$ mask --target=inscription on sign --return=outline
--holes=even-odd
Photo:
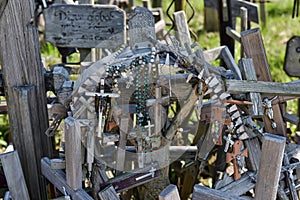
[[[152,42],[149,42],[151,38],[155,40],[156,39],[154,18],[152,14],[147,8],[141,7],[137,7],[130,13],[128,23],[129,31],[128,29],[130,39],[129,44],[133,49],[143,48],[148,47],[148,48],[152,46]]]
[[[92,48],[115,48],[122,44],[124,44],[126,40],[125,23],[125,13],[116,6],[90,5],[67,5],[54,5],[45,10],[46,28],[46,40],[50,42],[56,46],[65,47]]]

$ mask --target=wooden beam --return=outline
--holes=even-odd
[[[178,190],[176,185],[171,184],[169,185],[161,192],[159,196],[159,200],[178,200],[182,199],[180,198]]]
[[[70,195],[72,199],[83,200],[93,200],[93,198],[89,195],[82,189],[74,190],[67,184],[66,179],[66,174],[61,170],[52,170],[50,166],[50,159],[46,157],[44,157],[41,161],[42,170],[42,174],[62,193],[64,193],[64,187],[68,195]]]
[[[66,177],[67,183],[72,189],[76,190],[82,188],[82,163],[81,158],[82,160],[81,151],[81,132],[77,132],[75,124],[75,119],[70,116],[65,119],[65,130],[64,128],[65,134],[65,145],[66,173]]]
[[[255,69],[253,64],[253,60],[248,58],[242,58],[239,63],[244,79],[256,81],[257,79]],[[250,93],[249,95],[250,99],[253,103],[253,106],[250,107],[250,112],[252,117],[261,117],[263,116],[262,101],[261,95],[258,93]]]
[[[225,193],[221,191],[209,188],[204,186],[196,185],[195,184],[193,193],[192,198],[192,200],[204,199],[215,200],[245,200],[244,198],[237,196],[233,194]]]
[[[277,192],[280,175],[283,158],[286,139],[280,136],[269,134],[265,134],[263,139],[261,159],[260,164],[255,191],[255,199],[260,200],[258,199],[271,200],[276,199]]]
[[[30,199],[23,174],[22,166],[21,165],[17,151],[7,153],[3,154],[0,155],[0,160],[1,158],[3,168],[10,194],[12,198],[12,199],[21,200],[28,200]]]
[[[230,27],[226,27],[226,34],[235,40],[235,41],[240,42],[241,40],[241,38],[240,33],[239,33],[235,30]]]
[[[300,84],[291,82],[287,83],[273,82],[255,81],[241,80],[226,80],[226,84],[227,92],[231,93],[232,94],[238,94],[251,92],[254,93],[262,93],[262,94],[270,96],[270,95],[275,96],[300,96]]]

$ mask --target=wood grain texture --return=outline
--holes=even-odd
[[[275,200],[276,198],[281,169],[284,152],[285,144],[285,138],[280,136],[269,134],[264,134],[264,140],[262,146],[262,151],[260,164],[255,191],[255,199],[260,200],[262,199],[267,200]]]
[[[117,193],[113,187],[114,186],[109,186],[98,193],[98,197],[102,200],[119,200],[119,197]]]
[[[204,186],[196,185],[195,184],[192,198],[194,200],[204,199],[215,200],[245,200],[244,198],[237,196],[236,196],[233,194],[224,193],[224,192],[217,190],[212,189]]]
[[[7,4],[8,0],[1,0],[0,3],[0,19],[2,15],[5,8]]]
[[[64,192],[63,188],[65,188],[68,195],[69,194],[70,195],[72,199],[81,200],[93,200],[93,198],[89,195],[82,189],[79,189],[75,191],[66,183],[66,174],[61,170],[52,170],[50,166],[50,159],[46,157],[45,157],[41,160],[42,172],[43,176],[45,176],[61,193],[65,193]]]
[[[243,81],[235,80],[227,80],[226,83],[227,91],[232,94],[246,93],[251,92],[261,93],[265,95],[269,95],[276,96],[276,95],[281,96],[300,96],[300,84],[291,82],[289,83],[271,82],[257,81],[253,81],[241,80]]]
[[[33,20],[35,4],[34,0],[26,1],[8,1],[1,18],[0,45],[0,49],[3,71],[3,78],[5,83],[6,95],[8,106],[8,111],[10,122],[10,128],[16,149],[18,150],[26,181],[29,181],[26,175],[30,171],[30,177],[37,176],[41,179],[40,172],[40,158],[43,156],[52,156],[52,144],[51,139],[43,135],[48,127],[48,115],[46,105],[46,96],[44,78],[40,53],[39,39],[37,27],[32,24]],[[32,183],[27,186],[30,194],[31,199],[46,199],[46,186],[42,184],[42,180],[38,180],[39,184]],[[31,89],[20,90],[17,86],[29,86],[34,87]],[[27,166],[33,163],[37,166],[35,172]],[[23,151],[27,144],[30,151],[28,152]],[[28,156],[35,157],[34,160],[27,161]],[[21,93],[27,91],[27,94]],[[30,136],[33,140],[29,140]]]
[[[242,58],[239,63],[241,68],[242,68],[241,70],[243,74],[244,79],[256,81],[257,79],[255,69],[253,64],[253,60],[250,58]],[[252,117],[261,117],[263,116],[262,101],[261,95],[258,93],[250,93],[249,95],[250,99],[253,103],[253,106],[250,107],[250,112]]]
[[[3,168],[7,182],[11,198],[17,200],[28,200],[30,199],[26,184],[24,177],[22,168],[17,151],[13,151],[13,152],[2,154],[0,156],[0,160],[1,158]]]
[[[180,43],[181,47],[185,47],[186,43],[187,45],[191,45],[191,41],[189,29],[186,18],[185,12],[181,10],[182,11],[178,11],[173,14],[174,19],[175,23],[176,30],[175,34],[176,38]]]
[[[161,192],[159,196],[159,200],[178,200],[182,199],[180,198],[178,190],[176,185],[171,184],[169,185]]]
[[[75,118],[69,117],[65,119],[65,146],[66,168],[66,177],[67,183],[72,189],[76,190],[80,188],[82,188],[82,167],[81,162],[82,164],[81,157],[82,159],[81,152],[81,134],[80,132],[76,130],[75,122]]]

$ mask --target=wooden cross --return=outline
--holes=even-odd
[[[233,153],[227,153],[226,156],[226,162],[228,163],[232,161],[233,161],[234,169],[234,180],[237,180],[241,178],[240,168],[243,167],[241,161],[242,157],[248,157],[248,151],[246,147],[241,153],[242,142],[241,140],[237,140],[234,142],[233,149]]]

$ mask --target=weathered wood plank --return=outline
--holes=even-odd
[[[42,174],[62,193],[64,193],[64,187],[68,195],[70,195],[72,199],[85,200],[93,200],[93,198],[89,195],[83,189],[79,189],[75,191],[66,183],[66,174],[61,170],[52,170],[50,167],[50,159],[46,157],[45,157],[41,160]]]
[[[65,47],[92,48],[115,48],[125,43],[126,42],[125,19],[125,13],[116,6],[100,5],[76,5],[64,4],[62,5],[54,5],[45,10],[46,28],[46,40],[50,42],[56,46]]]
[[[260,164],[255,191],[255,199],[260,200],[260,199],[269,200],[275,200],[276,198],[281,169],[284,152],[286,138],[280,136],[269,134],[265,134],[263,139],[261,159]]]
[[[244,194],[249,191],[255,187],[255,183],[254,181],[256,177],[255,178],[255,173],[251,172],[245,172],[240,179],[229,184],[217,190],[224,192],[228,194],[234,194],[239,196]]]
[[[18,109],[20,119],[26,119],[19,122],[18,125],[20,129],[18,134],[13,135],[14,144],[20,156],[20,160],[22,164],[24,174],[28,188],[31,198],[36,198],[35,195],[40,196],[41,194],[39,189],[42,183],[38,174],[40,169],[39,163],[42,156],[41,149],[37,147],[34,141],[40,139],[41,135],[34,135],[38,133],[38,131],[35,122],[37,115],[34,115],[32,105],[33,100],[36,99],[36,95],[35,86],[18,86],[20,87],[15,87],[12,95],[12,99],[16,99],[15,104],[17,111]]]
[[[179,193],[177,188],[178,187],[172,184],[171,184],[169,185],[161,192],[159,196],[159,200],[179,200],[181,199],[179,195]]]
[[[1,154],[0,157],[7,182],[11,198],[17,200],[28,200],[30,199],[23,174],[22,166],[21,165],[17,151],[12,151],[14,152],[4,153],[6,154]]]
[[[236,196],[233,194],[225,193],[221,191],[212,189],[204,186],[196,185],[195,184],[192,198],[194,200],[202,199],[217,200],[245,200],[244,198],[237,196]]]
[[[102,200],[119,200],[119,196],[118,195],[113,187],[114,186],[108,186],[108,187],[104,189],[98,193],[98,197]]]
[[[227,80],[226,82],[227,92],[234,94],[246,93],[250,92],[255,93],[261,93],[265,95],[270,95],[275,96],[273,95],[284,96],[300,96],[300,84],[297,82],[293,83],[293,82],[286,83],[274,82],[254,81],[249,81],[245,80],[239,81],[241,80]]]
[[[32,18],[35,14],[35,0],[29,0],[27,1],[8,1],[1,18],[0,43],[0,50],[3,74],[3,79],[5,83],[5,87],[10,125],[11,134],[13,135],[14,144],[19,155],[25,177],[28,184],[28,190],[32,199],[46,199],[46,187],[40,175],[40,158],[43,156],[52,156],[52,143],[50,138],[43,137],[43,133],[48,129],[48,115],[46,105],[46,98],[45,85],[40,53],[39,38],[37,27],[31,24]],[[20,100],[22,91],[17,92],[14,86],[23,86],[25,85],[34,85],[34,88],[28,92],[28,96]],[[30,182],[26,175],[26,171],[30,171],[29,177],[37,176],[40,179],[38,184]],[[26,103],[27,100],[31,105],[26,105],[27,113],[21,111],[23,105],[21,102]],[[32,151],[24,151],[25,146],[31,145]],[[28,167],[32,164],[37,166],[33,168]],[[27,159],[27,156],[31,156],[33,160]],[[27,138],[33,137],[32,141]],[[28,137],[29,132],[32,136]]]
[[[251,80],[256,81],[257,79],[256,74],[253,63],[253,60],[248,58],[242,58],[239,63],[242,70],[241,70],[245,79],[247,80]],[[250,93],[249,96],[250,96],[250,100],[253,102],[253,106],[250,107],[250,112],[252,117],[261,117],[263,116],[262,101],[261,95],[258,93]]]
[[[255,68],[257,79],[259,81],[269,81],[269,82],[273,81],[269,67],[263,42],[260,30],[258,27],[253,29],[241,32],[241,43],[244,49],[245,56],[253,59],[253,63]],[[282,118],[282,114],[280,106],[276,103],[273,107],[274,117],[274,121],[277,125],[277,129],[273,129],[271,120],[265,115],[263,117],[266,132],[270,133],[286,135],[286,125]]]
[[[267,58],[264,46],[262,37],[259,28],[255,28],[253,29],[252,29],[241,32],[241,42],[243,46],[245,49],[245,53],[248,58],[252,58],[258,80],[261,81],[273,81],[271,75]]]
[[[252,139],[248,139],[244,141],[246,148],[247,146],[248,152],[248,158],[246,158],[247,167],[249,171],[253,171],[256,172],[259,170],[259,166],[261,157],[261,146],[258,138],[256,137]]]
[[[189,29],[186,18],[185,12],[182,10],[180,11],[178,11],[173,14],[175,23],[176,30],[175,35],[176,38],[180,43],[182,47],[185,47],[185,45],[191,45],[191,41]]]
[[[82,159],[81,152],[81,133],[76,130],[75,123],[75,119],[70,116],[65,119],[65,130],[64,128],[65,134],[65,143],[66,175],[66,180],[68,185],[74,190],[76,190],[82,188],[82,164],[81,157]]]

